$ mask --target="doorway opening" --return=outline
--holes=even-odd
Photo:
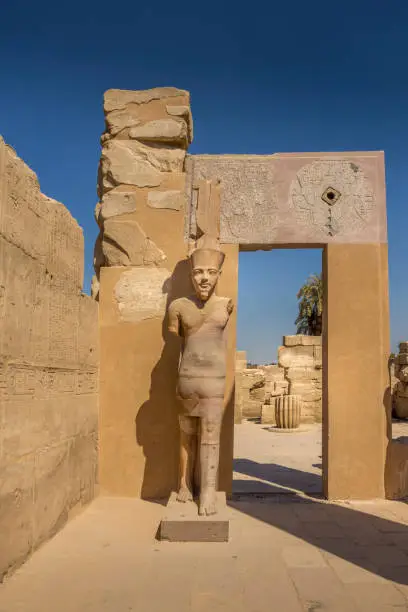
[[[322,275],[322,249],[306,249],[240,250],[239,267],[234,433],[233,495],[302,494],[320,496],[323,490],[322,433],[322,318],[323,298]]]

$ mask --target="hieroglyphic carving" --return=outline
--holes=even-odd
[[[374,191],[361,169],[355,163],[345,160],[326,159],[314,162],[306,165],[299,170],[290,187],[290,206],[294,209],[297,220],[302,224],[314,226],[314,230],[325,236],[333,236],[345,233],[349,234],[360,230],[366,223],[375,207]]]
[[[266,233],[273,242],[279,222],[277,198],[275,184],[275,169],[270,157],[254,156],[226,156],[190,156],[188,166],[190,175],[188,183],[190,190],[196,182],[204,179],[220,181],[221,197],[220,238],[223,243],[247,242],[246,238],[249,234],[252,242],[264,242]],[[194,199],[190,193],[190,199],[193,200],[190,210],[190,237],[195,239],[196,227],[194,220]]]

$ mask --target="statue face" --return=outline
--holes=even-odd
[[[196,294],[202,301],[207,301],[214,291],[220,275],[221,270],[213,265],[207,265],[201,264],[192,268],[192,279]]]

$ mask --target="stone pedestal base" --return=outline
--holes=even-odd
[[[229,519],[225,493],[221,492],[217,493],[217,502],[218,510],[217,514],[207,517],[199,516],[197,504],[194,502],[181,503],[176,500],[176,493],[172,492],[166,509],[166,513],[160,524],[159,535],[159,539],[176,542],[226,542],[229,538]]]

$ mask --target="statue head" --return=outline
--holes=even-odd
[[[221,251],[210,248],[198,248],[191,253],[190,258],[193,284],[197,297],[203,301],[207,301],[213,293],[221,273],[222,266],[225,256]]]

